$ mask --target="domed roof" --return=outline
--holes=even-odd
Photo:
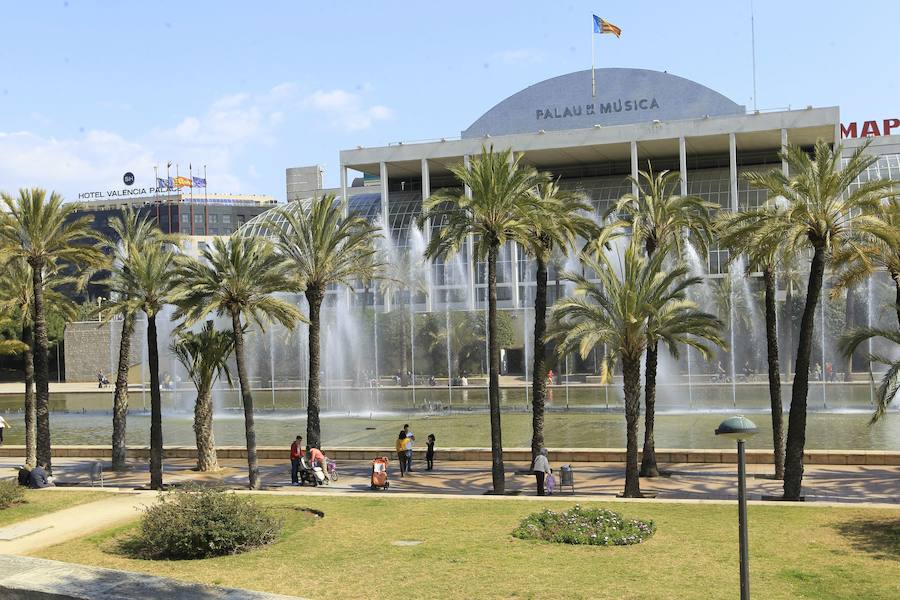
[[[745,107],[734,102],[718,92],[690,80],[663,72],[643,69],[615,68],[595,69],[596,97],[592,96],[591,70],[579,71],[545,80],[521,90],[497,104],[478,119],[460,135],[464,138],[537,132],[542,129],[548,131],[588,128],[598,124],[606,126],[645,122],[657,119],[666,121],[745,113]]]

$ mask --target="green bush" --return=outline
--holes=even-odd
[[[604,509],[583,508],[576,504],[572,509],[558,513],[547,509],[539,513],[535,513],[525,518],[513,532],[513,536],[522,539],[532,539],[560,543],[610,546],[627,545],[640,543],[652,536],[656,528],[652,521],[646,522],[638,520],[625,520],[617,513]]]
[[[12,505],[23,501],[24,493],[23,488],[19,486],[15,480],[0,480],[0,509],[5,509]]]
[[[163,493],[157,503],[146,509],[141,519],[138,534],[123,544],[123,550],[136,557],[154,559],[197,559],[241,553],[271,543],[279,537],[283,524],[281,520],[273,516],[249,497],[224,490],[191,486],[184,489]]]

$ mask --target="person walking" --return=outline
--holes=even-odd
[[[290,449],[291,471],[291,484],[294,486],[299,486],[299,476],[300,460],[304,455],[304,451],[302,445],[302,435],[297,435],[295,440],[291,445]]]
[[[548,450],[545,448],[541,448],[539,453],[536,457],[533,464],[532,469],[536,477],[537,493],[538,496],[544,496],[545,477],[551,473],[551,469],[548,458]]]
[[[400,476],[403,477],[406,471],[406,430],[400,430],[399,434],[395,445],[400,469]]]
[[[427,438],[427,447],[426,454],[427,470],[429,471],[433,470],[434,450],[436,439],[434,434],[429,434]]]
[[[4,432],[7,427],[11,427],[8,421],[6,421],[4,417],[0,414],[0,445],[2,445],[4,441]]]

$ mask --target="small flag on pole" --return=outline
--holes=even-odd
[[[193,182],[193,187],[198,188],[206,188],[206,179],[204,178],[194,177],[192,178]]]
[[[166,179],[157,177],[157,186],[159,189],[168,190],[169,188],[169,183]]]
[[[619,27],[604,20],[596,15],[593,15],[594,33],[605,34],[614,34],[618,39],[621,35],[622,31]]]
[[[190,178],[181,176],[176,176],[174,179],[174,185],[176,188],[185,187],[192,187],[192,182]]]

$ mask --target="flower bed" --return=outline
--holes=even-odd
[[[522,539],[531,539],[559,543],[610,546],[630,545],[640,543],[652,536],[656,528],[654,523],[633,519],[625,520],[618,513],[605,509],[582,508],[579,504],[564,512],[556,512],[549,509],[527,516],[513,532],[513,536]]]

